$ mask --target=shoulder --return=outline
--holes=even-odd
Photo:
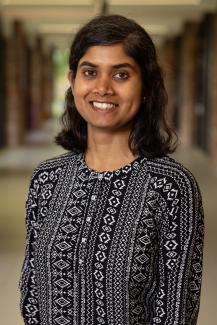
[[[77,159],[78,155],[77,153],[72,152],[68,152],[57,156],[43,161],[34,169],[31,180],[38,179],[38,180],[43,182],[43,180],[47,178],[50,174],[52,178],[56,178],[59,173],[67,167],[69,163],[71,163]]]
[[[148,167],[148,171],[150,175],[151,179],[155,181],[155,186],[158,186],[160,184],[165,184],[168,188],[168,184],[171,184],[177,188],[181,190],[186,189],[198,192],[199,190],[197,182],[194,176],[184,165],[172,158],[168,156],[163,156],[165,157],[148,159],[147,161]]]
[[[76,159],[78,155],[79,154],[77,154],[73,152],[68,152],[52,158],[51,158],[41,162],[34,171],[34,173],[35,173],[46,170],[59,168],[63,168],[68,165],[68,163]]]

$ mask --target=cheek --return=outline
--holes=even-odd
[[[75,82],[75,83],[72,90],[74,97],[75,100],[78,100],[76,99],[80,97],[80,95],[81,87],[79,87],[79,83],[77,82]]]
[[[141,92],[133,91],[135,92],[130,91],[132,92],[129,92],[127,97],[126,98],[126,103],[127,103],[134,109],[135,109],[140,106],[141,102]]]
[[[77,84],[75,88],[74,86],[74,102],[77,110],[80,115],[86,120],[88,113],[87,105],[86,94],[86,89],[84,89],[81,85],[81,87]]]
[[[80,95],[84,94],[83,95],[88,92],[91,87],[91,83],[83,80],[82,77],[78,76],[75,80],[74,85],[74,90],[76,94]]]
[[[124,97],[126,102],[127,102],[134,107],[136,106],[140,106],[141,102],[142,90],[141,83],[139,82],[134,82],[136,83],[132,83],[127,89],[126,88],[123,94],[123,99]]]

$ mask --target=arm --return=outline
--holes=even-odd
[[[35,242],[37,238],[38,234],[37,216],[38,210],[38,200],[39,184],[35,174],[33,174],[30,185],[27,202],[26,203],[26,232],[27,230],[26,239],[26,245],[25,256],[22,269],[19,285],[21,293],[21,298],[20,303],[21,313],[23,317],[26,324],[40,324],[39,315],[38,301],[37,296],[37,289],[35,280],[34,259],[34,254]]]
[[[200,193],[194,178],[189,174],[185,172],[181,175],[180,173],[176,178],[173,173],[172,186],[169,191],[164,191],[163,195],[167,203],[162,218],[164,221],[159,228],[159,246],[158,261],[157,284],[157,291],[153,305],[151,325],[157,324],[170,325],[196,325],[199,307],[202,271],[203,235],[203,214],[202,203]]]

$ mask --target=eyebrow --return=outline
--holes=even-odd
[[[133,70],[135,70],[135,68],[133,67],[134,66],[128,63],[119,63],[121,64],[116,64],[111,66],[116,69],[123,68],[129,68]],[[83,61],[79,66],[79,68],[84,67],[82,66],[87,66],[95,68],[99,67],[97,65],[92,63],[88,61]]]

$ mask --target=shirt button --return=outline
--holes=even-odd
[[[83,244],[84,243],[86,242],[86,238],[84,236],[82,239]]]
[[[83,264],[83,260],[81,259],[79,259],[79,263],[80,265]]]
[[[98,177],[99,181],[101,181],[103,177],[103,174],[99,174]]]
[[[92,195],[91,198],[92,201],[96,201],[96,195]]]
[[[89,222],[91,221],[91,217],[87,217],[86,219],[88,223]]]

